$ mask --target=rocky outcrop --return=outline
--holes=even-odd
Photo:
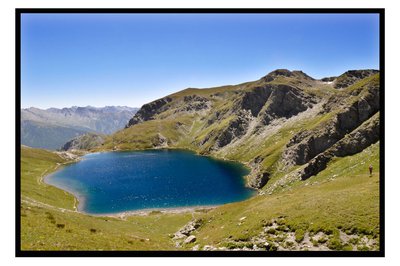
[[[335,77],[326,77],[321,79],[322,82],[332,82],[338,77],[333,76]]]
[[[236,118],[232,120],[229,124],[222,132],[218,137],[216,144],[217,148],[222,148],[230,143],[235,139],[239,138],[245,134],[247,130],[251,117],[249,113],[245,111],[241,111],[237,116]]]
[[[184,244],[187,244],[192,243],[196,241],[196,237],[193,235],[191,235],[184,240]]]
[[[369,146],[379,141],[380,134],[379,112],[370,119],[355,130],[339,141],[329,149],[312,159],[300,173],[301,179],[306,179],[318,173],[326,168],[329,161],[335,156],[342,157],[355,154],[362,151]]]
[[[163,134],[158,133],[157,134],[153,139],[152,141],[153,147],[158,148],[163,148],[168,147],[168,142],[167,138],[162,135]]]
[[[253,117],[261,116],[265,126],[273,119],[282,117],[287,118],[306,110],[314,105],[318,99],[314,96],[305,93],[299,89],[292,86],[281,84],[266,84],[265,86],[259,87],[245,93],[244,94],[240,101],[240,108],[251,111]]]
[[[375,80],[349,92],[343,90],[329,97],[327,101],[323,105],[323,107],[320,114],[325,114],[333,111],[339,109],[346,108],[348,104],[348,98],[355,96],[359,96],[360,100],[358,109],[362,110],[365,109],[369,109],[372,104],[372,108],[376,108],[379,104],[379,83],[376,78]],[[370,111],[364,110],[368,112]]]
[[[182,245],[192,243],[196,241],[196,237],[191,234],[195,231],[203,224],[203,220],[199,219],[196,219],[191,221],[176,232],[172,237],[175,242],[176,247],[180,247]]]
[[[64,151],[77,150],[89,150],[100,145],[104,142],[104,136],[102,135],[92,133],[88,133],[74,138],[63,145],[60,150]]]
[[[250,91],[244,93],[244,94],[240,101],[239,105],[238,105],[240,109],[249,110],[251,111],[252,116],[256,117],[267,101],[270,96],[272,92],[272,85],[266,85],[261,87],[257,87]]]
[[[260,114],[265,125],[269,124],[273,119],[280,118],[289,118],[312,107],[316,103],[317,99],[313,96],[307,94],[298,89],[291,86],[283,85],[276,85],[269,98],[264,109]]]
[[[251,170],[250,174],[247,177],[247,185],[252,188],[259,189],[265,186],[268,182],[270,178],[270,173],[267,172],[262,170],[261,165],[262,162],[264,158],[260,157],[262,156],[258,156],[252,160],[249,165]]]
[[[379,92],[377,87],[371,87],[366,89],[362,95],[357,95],[358,99],[338,113],[331,119],[327,122],[312,130],[305,130],[294,135],[287,145],[285,150],[282,155],[283,161],[287,166],[302,165],[306,163],[320,153],[331,147],[348,133],[355,129],[366,120],[379,111]]]
[[[380,72],[378,70],[368,69],[366,70],[351,70],[346,72],[335,79],[334,84],[334,88],[340,89],[348,87],[360,80],[373,75]]]
[[[143,121],[152,120],[154,115],[158,114],[166,110],[163,107],[167,104],[172,101],[172,98],[168,97],[166,97],[149,103],[142,106],[140,110],[136,113],[132,119],[131,118],[126,126],[126,128],[127,128],[136,124],[143,122]]]
[[[329,152],[330,152],[335,156],[342,157],[355,154],[360,152],[372,144],[378,141],[380,137],[380,118],[379,120],[380,113],[378,112],[374,116],[364,123],[358,128],[346,136],[332,147]]]
[[[254,176],[252,176],[249,178],[248,185],[253,188],[260,189],[265,186],[268,182],[270,178],[270,174],[267,172],[261,172],[263,173],[258,173]]]
[[[187,96],[184,96],[183,101],[183,107],[179,108],[175,113],[180,112],[197,112],[203,110],[209,109],[211,107],[211,103],[207,98],[196,95],[191,95]]]
[[[81,157],[80,156],[70,152],[66,151],[56,151],[55,153],[63,159],[65,160],[72,161],[79,161]]]
[[[191,221],[180,229],[174,234],[174,239],[180,239],[188,237],[194,231],[201,226],[201,221],[200,221],[195,220]]]

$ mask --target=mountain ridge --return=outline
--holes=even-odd
[[[129,119],[138,109],[124,106],[116,106],[96,107],[88,106],[84,107],[75,106],[68,108],[52,108],[42,109],[33,107],[21,109],[21,130],[22,134],[21,139],[22,144],[34,147],[53,149],[58,149],[71,139],[83,134],[88,133],[109,134],[123,128]]]

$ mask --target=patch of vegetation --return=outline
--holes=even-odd
[[[294,244],[295,243],[291,241],[287,241],[284,243],[284,247],[289,248],[293,246]]]
[[[368,246],[364,245],[359,245],[358,247],[357,245],[357,250],[360,251],[369,251],[370,250]]]
[[[354,237],[350,239],[349,242],[349,243],[353,245],[357,245],[358,244],[360,239],[358,238],[360,237]]]
[[[319,245],[319,243],[316,239],[312,238],[310,240],[314,247],[320,246]]]
[[[332,235],[327,244],[328,248],[332,249],[333,250],[343,250],[343,244],[340,239],[339,235],[339,231],[337,230],[335,230]]]
[[[229,249],[236,249],[251,248],[253,247],[253,243],[249,242],[228,242],[223,245],[224,246]]]
[[[65,227],[65,224],[56,224],[57,228],[62,229]]]
[[[302,241],[303,241],[305,233],[303,229],[297,229],[295,232],[295,241],[299,243]]]
[[[321,244],[323,244],[327,242],[328,240],[328,238],[324,237],[322,237],[318,239],[317,242]]]

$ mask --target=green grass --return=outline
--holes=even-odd
[[[300,232],[308,231],[315,232],[320,231],[330,233],[340,228],[350,233],[365,234],[379,239],[379,173],[377,172],[370,178],[364,165],[360,163],[351,169],[347,169],[350,164],[354,166],[354,162],[369,156],[374,165],[379,164],[379,144],[375,144],[366,151],[356,155],[336,159],[327,170],[323,171],[308,183],[303,182],[293,190],[280,192],[270,195],[258,196],[243,202],[225,205],[208,213],[203,219],[211,222],[204,224],[197,236],[201,244],[211,243],[217,244],[229,239],[248,239],[260,233],[264,223],[283,216],[282,224],[288,226],[291,230],[296,232],[296,239],[300,239]],[[327,180],[333,172],[344,173],[333,180]],[[243,216],[247,217],[244,223],[238,226],[239,220]]]
[[[72,210],[74,206],[74,198],[71,194],[44,183],[42,179],[45,175],[49,174],[59,167],[63,167],[60,165],[68,162],[54,153],[45,150],[22,147],[21,150],[21,190],[22,200],[30,200],[30,199],[52,205],[58,207]]]
[[[175,249],[172,241],[168,235],[175,232],[193,217],[189,214],[159,214],[144,216],[139,216],[131,217],[126,220],[107,217],[95,217],[73,212],[63,213],[58,210],[39,207],[34,207],[23,204],[21,210],[21,249],[26,250],[152,250],[171,250]]]
[[[22,199],[21,214],[21,250],[150,250],[169,250],[176,249],[169,235],[174,233],[185,224],[192,219],[192,215],[188,213],[182,214],[165,214],[156,212],[146,216],[133,216],[124,220],[107,217],[98,217],[87,215],[73,211],[74,197],[66,192],[38,181],[44,173],[48,174],[55,170],[58,163],[67,163],[57,155],[49,151],[22,147],[21,152],[21,195]]]
[[[124,130],[122,130],[106,138],[104,145],[103,145],[93,150],[98,151],[117,149],[124,150],[134,150],[149,149],[154,147],[154,139],[156,139],[158,132],[168,139],[168,145],[174,146],[174,144],[180,140],[185,134],[179,130],[177,125],[181,123],[186,126],[190,126],[193,117],[188,115],[186,116],[182,116],[177,119],[153,120],[138,124]]]

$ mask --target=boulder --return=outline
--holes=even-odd
[[[193,235],[191,235],[185,239],[184,242],[185,244],[192,243],[196,241],[196,237]]]
[[[251,187],[258,189],[260,189],[265,186],[268,182],[270,178],[270,174],[266,172],[262,172],[264,173],[259,173],[252,177],[251,176],[248,185]]]

